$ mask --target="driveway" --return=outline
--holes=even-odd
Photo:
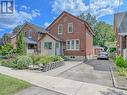
[[[70,95],[127,95],[127,92],[123,90],[118,89],[111,87],[104,86],[91,83],[82,82],[69,79],[67,79],[59,77],[48,76],[42,73],[38,73],[32,72],[25,70],[16,70],[9,68],[1,66],[0,67],[0,73],[8,75],[16,78],[21,79],[30,83],[39,87],[44,88],[46,88],[40,91],[39,90],[39,94],[32,94],[34,95],[45,95],[47,94],[42,94],[43,92],[43,90],[47,92],[48,90],[48,93],[53,93],[48,95],[51,95],[55,94],[57,95],[61,94]],[[92,71],[93,67],[89,65],[88,65],[84,67],[86,67],[87,70],[88,66]],[[30,93],[28,90],[28,94],[26,93],[26,95],[30,95],[29,94]],[[21,95],[23,94],[18,94]],[[84,65],[86,65],[85,63]],[[38,88],[37,89],[38,91]],[[41,94],[40,93],[41,91]]]
[[[65,79],[70,79],[82,82],[92,83],[106,86],[113,87],[112,79],[110,70],[109,66],[113,66],[113,63],[111,61],[103,60],[91,60],[91,61],[84,63],[83,63],[80,65],[74,67],[58,75],[58,77],[67,78]]]

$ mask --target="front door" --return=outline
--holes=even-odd
[[[62,55],[62,43],[58,42],[56,44],[56,55]]]

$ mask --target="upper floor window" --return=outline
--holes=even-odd
[[[31,38],[32,36],[32,30],[31,28],[28,32],[28,37]]]
[[[73,23],[68,23],[68,33],[72,33],[73,31]]]
[[[62,34],[63,30],[63,28],[62,24],[59,24],[58,27],[58,34]]]

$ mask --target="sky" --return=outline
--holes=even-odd
[[[114,13],[118,12],[122,12],[127,11],[127,0],[15,0],[15,7],[14,11],[15,11],[13,15],[1,15],[0,13],[0,37],[5,33],[11,33],[13,28],[17,26],[18,25],[20,25],[27,21],[40,26],[45,27],[46,27],[58,17],[62,11],[66,11],[76,16],[78,16],[82,13],[87,14],[87,13],[91,13],[91,14],[96,16],[98,21],[104,21],[109,24],[113,25],[113,21]]]

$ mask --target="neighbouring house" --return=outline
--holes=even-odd
[[[81,60],[87,57],[88,58],[92,57],[93,55],[93,37],[94,33],[92,29],[91,28],[88,23],[69,13],[64,11],[48,26],[46,30],[50,31],[49,32],[53,37],[47,35],[50,35],[48,34],[42,39],[41,43],[44,48],[48,46],[48,50],[47,51],[50,55],[51,49],[50,47],[51,45],[53,49],[53,47],[55,45],[56,49],[53,50],[58,52],[53,53],[55,54],[57,53],[65,56],[72,60],[73,59],[81,59]],[[56,41],[54,42],[57,44],[52,44],[55,43],[51,41]],[[50,41],[49,42],[49,37],[50,37]],[[45,41],[47,42],[43,42],[43,40]],[[48,42],[47,40],[48,38]],[[43,51],[42,52],[43,54]]]
[[[104,48],[99,46],[94,46],[94,54],[95,56],[99,54],[100,54],[100,52],[104,51]]]
[[[125,59],[127,56],[127,12],[120,12],[122,13],[118,13],[114,15],[114,32],[116,33],[116,37],[117,43],[116,42],[117,48],[117,54],[121,54]]]
[[[32,53],[36,53],[40,52],[41,49],[40,49],[38,45],[38,41],[43,35],[43,34],[47,32],[45,29],[39,26],[26,22],[18,32],[14,35],[10,37],[10,41],[14,48],[16,48],[17,44],[18,36],[19,38],[19,33],[22,32],[24,33],[25,46],[26,48],[25,49],[27,54]]]

